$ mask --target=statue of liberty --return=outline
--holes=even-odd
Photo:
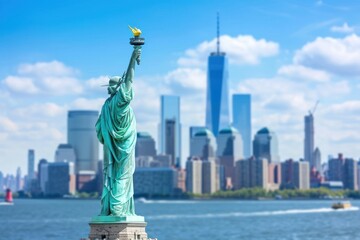
[[[132,86],[135,68],[135,60],[139,65],[142,44],[132,44],[134,48],[128,68],[122,77],[118,76],[111,77],[107,88],[109,96],[103,106],[98,120],[96,126],[97,137],[104,147],[104,166],[103,170],[104,178],[103,190],[101,198],[101,211],[100,216],[135,216],[134,199],[133,175],[135,170],[135,155],[136,133],[136,120],[132,109],[130,103],[134,95]]]

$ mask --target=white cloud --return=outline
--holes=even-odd
[[[103,98],[94,98],[96,99],[88,98],[78,98],[73,101],[70,105],[70,109],[74,109],[89,110],[98,110],[100,113],[101,109],[101,108],[106,99],[105,97]]]
[[[345,22],[343,25],[339,26],[332,26],[331,29],[332,32],[347,33],[354,33],[355,29],[354,27],[350,27],[348,24],[348,23]]]
[[[78,94],[83,92],[83,88],[80,82],[76,77],[77,71],[71,68],[66,66],[62,63],[57,61],[50,62],[42,62],[31,64],[21,64],[17,70],[18,76],[9,76],[4,79],[3,82],[11,91],[19,93],[36,94],[42,94],[49,95],[47,94],[57,95]]]
[[[29,75],[33,75],[42,77],[43,76],[68,76],[75,75],[77,71],[72,68],[65,65],[61,62],[54,60],[55,61],[47,62],[39,62],[32,64],[27,63],[25,64],[21,64],[18,69],[18,73],[20,74]]]
[[[21,117],[29,119],[29,118],[33,118],[37,119],[47,117],[57,117],[63,115],[66,111],[66,107],[61,106],[55,103],[49,102],[47,103],[43,103],[39,104],[37,103],[23,107],[15,109],[13,112],[16,117]]]
[[[85,82],[85,85],[90,89],[94,89],[100,91],[104,91],[104,87],[101,86],[104,85],[108,84],[109,80],[109,77],[107,76],[98,76],[100,77],[91,78]]]
[[[19,128],[17,124],[10,119],[9,118],[0,116],[0,131],[5,132],[13,132],[18,131]]]
[[[279,51],[279,46],[277,43],[265,40],[266,39],[256,39],[250,35],[240,35],[236,37],[232,37],[227,35],[220,36],[221,47],[221,51],[226,52],[227,55],[231,64],[240,65],[246,64],[253,65],[258,64],[261,58],[269,57],[277,55]],[[214,40],[208,41],[203,42],[193,49],[190,49],[185,52],[185,56],[178,59],[178,64],[181,66],[190,67],[194,67],[205,66],[207,61],[206,60],[210,53],[216,51],[216,37]]]
[[[192,89],[205,89],[206,87],[206,74],[204,70],[197,68],[178,68],[168,73],[165,77],[165,81],[167,84],[171,84],[176,83],[181,85],[182,87]]]
[[[34,94],[38,93],[39,91],[39,89],[34,85],[33,80],[32,78],[26,77],[13,76],[9,76],[5,78],[3,82],[9,89],[15,92],[21,93]]]
[[[308,43],[295,53],[294,60],[295,64],[303,65],[307,67],[313,68],[333,73],[340,75],[350,75],[355,76],[360,75],[360,37],[355,34],[340,39],[336,38],[326,37],[318,37],[315,41]]]
[[[347,101],[345,102],[332,105],[329,109],[329,112],[335,114],[344,114],[355,115],[359,115],[360,113],[360,101],[358,100],[350,100],[352,101]]]
[[[330,74],[324,71],[314,69],[300,65],[287,65],[280,67],[277,74],[294,79],[308,81],[325,82],[330,80]]]

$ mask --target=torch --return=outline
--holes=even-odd
[[[134,36],[133,38],[130,38],[130,44],[134,46],[134,47],[144,45],[145,41],[145,39],[140,37],[141,33],[142,33],[141,30],[135,27],[133,28],[129,26],[129,27],[132,32]],[[136,60],[138,65],[140,64],[140,55]]]

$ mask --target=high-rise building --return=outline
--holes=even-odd
[[[68,142],[74,149],[76,157],[76,161],[75,165],[76,173],[78,173],[81,171],[93,171],[95,175],[97,169],[97,165],[99,158],[99,143],[96,134],[95,125],[97,121],[99,115],[98,111],[68,111]]]
[[[4,189],[4,176],[2,172],[0,170],[0,191],[3,191]]]
[[[21,169],[22,168],[18,167],[16,173],[16,191],[18,191],[22,190],[22,178]]]
[[[199,131],[191,138],[190,147],[190,157],[197,157],[202,159],[203,160],[214,160],[215,158],[216,144],[216,140],[214,136],[209,130],[205,129]]]
[[[358,163],[357,170],[358,168],[357,177],[357,182],[358,190],[360,190],[360,161],[358,161]]]
[[[137,139],[135,149],[135,157],[146,156],[156,157],[155,141],[147,132],[138,132],[137,135]]]
[[[281,182],[281,163],[277,162],[279,163],[269,163],[268,166],[268,178],[269,190],[274,190],[279,189]]]
[[[232,100],[232,108],[233,124],[232,124],[239,132],[241,134],[243,146],[243,152],[244,158],[248,158],[252,155],[252,151],[251,140],[252,136],[251,131],[252,124],[251,126],[251,95],[249,94],[234,94]]]
[[[206,127],[217,136],[220,129],[227,127],[230,123],[229,109],[229,105],[228,74],[228,60],[225,53],[220,51],[219,23],[218,20],[217,45],[217,52],[212,52],[208,58],[207,85],[206,108]]]
[[[313,154],[313,158],[312,156],[314,166],[317,171],[321,174],[322,170],[321,161],[321,153],[318,147],[314,150]]]
[[[202,194],[202,161],[199,159],[191,158],[193,159],[189,159],[186,163],[186,191],[192,193],[198,194]]]
[[[299,189],[309,189],[310,187],[310,172],[309,163],[305,161],[295,161],[291,159],[281,163],[281,186],[282,188]]]
[[[189,131],[189,149],[191,149],[191,143],[192,139],[195,135],[197,133],[201,131],[206,129],[205,127],[201,126],[190,126]]]
[[[253,154],[256,158],[260,159],[265,158],[270,162],[280,162],[280,158],[278,152],[278,142],[276,134],[265,127],[265,128],[260,129],[256,134],[253,141]]]
[[[305,135],[304,142],[304,160],[308,162],[309,162],[310,167],[314,166],[316,167],[313,160],[314,154],[314,118],[312,113],[310,112],[308,116],[307,114],[304,118],[304,122],[305,126],[304,131]]]
[[[249,157],[251,158],[236,161],[236,168],[234,185],[235,189],[248,188],[258,187],[266,189],[268,188],[268,163],[266,159],[257,159],[253,157]]]
[[[328,164],[328,179],[326,180],[333,181],[343,181],[344,176],[343,167],[345,159],[344,159],[342,154],[339,154],[337,158],[333,158],[329,159]]]
[[[177,187],[177,181],[178,179],[177,170],[173,168],[163,168],[136,168],[134,175],[134,191],[135,196],[168,196],[174,194]]]
[[[358,163],[354,159],[348,158],[346,158],[344,162],[344,169],[343,184],[345,189],[356,190],[358,190],[357,178],[358,171],[357,166],[358,168]]]
[[[32,181],[30,180],[35,179],[35,174],[34,170],[35,166],[35,151],[33,149],[29,149],[28,152],[28,172],[27,177],[28,181]]]
[[[48,182],[47,180],[45,195],[52,196],[61,196],[69,194],[75,194],[75,179],[74,164],[70,162],[56,162],[48,164]]]
[[[45,159],[41,159],[38,164],[38,180],[41,192],[44,193],[45,193],[46,189],[46,183],[48,179],[48,161]]]
[[[225,179],[222,179],[226,182],[227,188],[232,188],[234,180],[235,162],[243,158],[243,154],[242,139],[240,134],[237,129],[232,127],[223,128],[219,133],[217,137],[217,156],[221,165],[224,167],[224,175]]]
[[[175,167],[180,167],[181,163],[181,135],[180,112],[180,96],[161,95],[161,108],[160,141],[160,152],[163,154],[169,154],[166,152],[171,152]]]
[[[216,192],[218,189],[219,191],[218,182],[218,174],[216,162],[213,160],[205,160],[207,161],[202,161],[202,193],[209,194]]]
[[[75,165],[76,161],[76,157],[74,148],[69,144],[59,144],[55,153],[55,162],[73,162]]]

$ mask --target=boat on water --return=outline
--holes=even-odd
[[[351,203],[349,202],[336,202],[338,203],[334,203],[332,206],[332,209],[336,210],[341,209],[347,209],[352,207]]]
[[[13,205],[14,203],[13,204],[13,199],[11,189],[7,188],[9,189],[6,189],[5,200],[4,202],[0,202],[0,205]]]

